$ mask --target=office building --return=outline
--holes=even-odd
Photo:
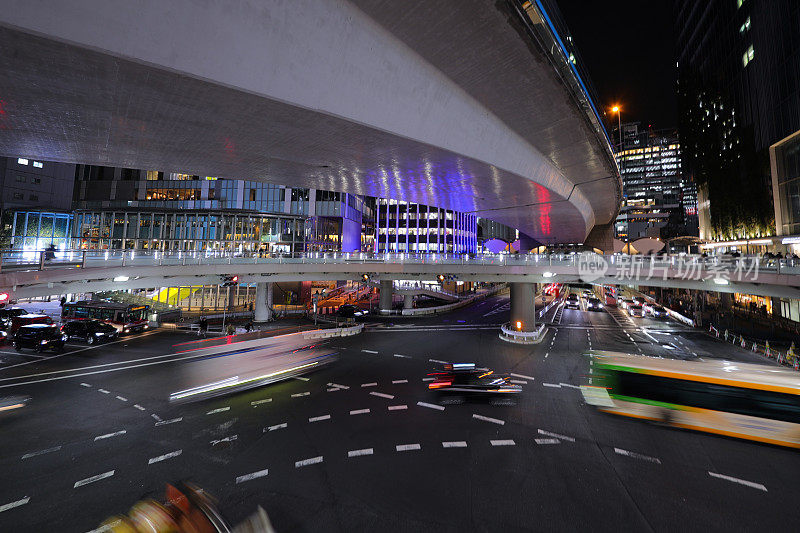
[[[374,239],[376,251],[380,252],[441,253],[475,253],[477,249],[477,217],[470,214],[402,201],[381,198],[376,200]]]
[[[622,205],[615,224],[616,237],[625,241],[633,241],[643,237],[658,238],[669,238],[681,235],[697,235],[697,195],[692,182],[681,175],[681,151],[677,133],[673,131],[655,131],[641,129],[638,123],[622,124],[623,137],[621,150],[617,152],[616,157],[623,183],[623,196]]]
[[[776,231],[795,233],[794,220],[800,218],[800,209],[782,216],[777,212],[783,208],[793,209],[791,177],[772,177],[778,170],[770,171],[769,147],[788,138],[800,129],[800,67],[800,3],[793,0],[758,1],[754,0],[676,0],[675,17],[680,125],[684,169],[703,190],[708,212],[703,218],[710,227],[704,227],[702,233],[717,240],[763,237]],[[779,227],[774,226],[774,220],[780,220]]]

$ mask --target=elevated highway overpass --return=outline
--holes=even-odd
[[[563,40],[538,2],[518,0],[312,0],[240,2],[180,0],[77,0],[69,2],[6,0],[0,18],[0,154],[56,161],[261,180],[281,184],[406,200],[473,213],[514,227],[541,244],[593,242],[603,248],[620,203],[621,182],[598,112]]]

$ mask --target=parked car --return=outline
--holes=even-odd
[[[118,330],[113,326],[102,321],[94,319],[88,320],[79,320],[67,322],[62,329],[68,338],[75,338],[86,341],[90,345],[96,342],[107,341],[114,339],[118,336]]]
[[[635,302],[631,299],[619,299],[619,304],[622,309],[627,309],[629,305],[633,304]]]
[[[11,325],[12,319],[15,317],[28,314],[28,313],[25,309],[18,307],[8,307],[0,309],[0,330],[7,330]]]
[[[8,337],[13,339],[17,331],[23,326],[35,324],[53,324],[54,322],[50,316],[41,314],[24,314],[12,317],[10,326],[7,331]]]
[[[35,323],[22,326],[15,332],[13,345],[16,351],[20,351],[23,349],[33,349],[39,352],[46,350],[62,351],[66,340],[67,336],[61,332],[60,327],[54,324]]]

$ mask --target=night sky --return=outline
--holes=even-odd
[[[622,109],[622,122],[639,121],[644,128],[651,124],[654,129],[673,128],[677,126],[675,87],[676,70],[673,49],[672,8],[670,0],[619,0],[612,2],[581,0],[560,0],[558,4],[580,54],[590,73],[591,80],[600,98],[599,104],[608,112],[607,124],[616,123],[616,116],[607,110],[614,104],[619,103]]]

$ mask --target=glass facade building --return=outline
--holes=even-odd
[[[616,157],[623,183],[623,201],[615,226],[616,237],[625,240],[634,240],[645,237],[655,238],[697,234],[697,196],[693,182],[682,177],[680,144],[675,131],[640,131],[637,123],[623,124],[623,144]]]
[[[377,252],[398,252],[475,253],[477,249],[477,217],[470,214],[412,203],[388,199],[377,199],[375,213],[375,246]]]
[[[73,214],[33,211],[10,211],[5,214],[10,222],[10,248],[18,250],[32,251],[43,250],[53,244],[59,250],[69,249],[71,245],[71,230],[73,222]]]
[[[302,217],[274,215],[244,210],[191,210],[165,211],[140,208],[121,210],[79,210],[75,211],[72,235],[72,244],[74,249],[137,249],[197,251],[262,251],[272,253],[302,252],[304,248],[305,222]]]

